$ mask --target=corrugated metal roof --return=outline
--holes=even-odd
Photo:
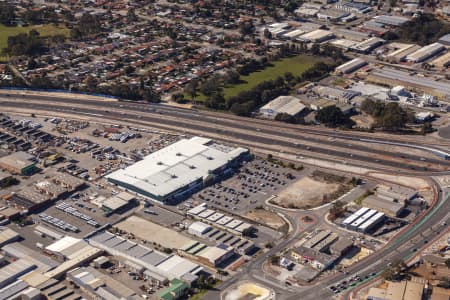
[[[212,170],[218,169],[239,155],[242,151],[223,152],[205,145],[205,143],[209,143],[210,139],[193,138],[181,140],[167,147],[149,155],[142,160],[125,169],[122,169],[105,176],[109,179],[117,183],[121,183],[134,186],[141,190],[156,196],[163,197],[202,178],[206,178]]]

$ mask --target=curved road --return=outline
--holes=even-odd
[[[162,106],[131,103],[60,99],[54,104],[55,97],[41,96],[26,96],[26,102],[19,102],[0,94],[1,107],[5,112],[9,107],[48,112],[63,112],[67,114],[78,115],[82,114],[100,117],[104,120],[118,120],[122,119],[133,120],[137,123],[150,122],[154,127],[167,129],[171,127],[201,131],[213,135],[221,134],[228,137],[228,141],[245,140],[263,145],[282,146],[292,150],[292,154],[306,153],[313,157],[317,152],[341,159],[349,159],[349,152],[356,151],[351,157],[352,161],[372,163],[374,154],[384,158],[377,161],[381,169],[387,166],[397,168],[407,174],[413,168],[428,176],[449,173],[435,167],[417,167],[416,162],[420,157],[392,151],[373,150],[364,145],[346,143],[345,141],[359,141],[365,137],[360,133],[339,132],[263,121],[220,114],[220,118],[215,114]],[[449,194],[443,194],[441,188],[435,181],[437,201],[424,217],[406,229],[393,241],[384,248],[358,263],[348,268],[351,275],[357,274],[363,277],[374,272],[379,272],[385,268],[388,262],[407,258],[414,254],[414,250],[420,247],[444,229],[443,219],[448,217],[450,209]],[[220,288],[225,288],[243,279],[250,279],[268,286],[280,294],[279,299],[305,300],[327,299],[334,295],[327,287],[347,279],[350,275],[340,274],[326,278],[316,285],[307,287],[284,287],[269,278],[261,277],[262,265],[267,258],[285,248],[297,238],[298,223],[287,216],[293,226],[292,234],[266,253],[249,262],[242,273],[222,284]],[[425,142],[415,142],[410,138],[385,138],[378,135],[371,136],[371,143],[394,143],[413,148],[428,146]],[[428,164],[443,166],[449,171],[450,162],[437,158],[427,159]],[[72,103],[83,105],[73,110],[66,107]],[[302,146],[302,142],[312,142],[315,146]],[[441,147],[448,149],[449,145],[442,141]],[[327,137],[335,140],[317,138],[313,135]],[[404,161],[399,161],[400,154]],[[443,148],[432,148],[439,151]]]

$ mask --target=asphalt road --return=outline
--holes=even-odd
[[[306,140],[304,134],[325,135],[332,138],[347,139],[362,139],[361,134],[342,132],[337,133],[329,130],[316,130],[312,128],[297,127],[298,133],[293,133],[290,126],[284,127],[278,124],[268,128],[258,121],[242,118],[237,122],[234,116],[227,119],[215,117],[213,114],[175,108],[169,108],[159,105],[142,105],[134,103],[124,103],[108,102],[105,109],[105,102],[99,102],[95,104],[98,108],[85,107],[74,110],[65,107],[38,101],[43,99],[27,98],[27,102],[19,102],[4,97],[1,103],[2,108],[12,107],[45,111],[51,115],[52,111],[76,114],[89,114],[99,116],[105,120],[118,120],[122,118],[134,120],[138,123],[142,121],[152,122],[156,128],[163,125],[167,126],[184,127],[186,131],[193,130],[202,130],[206,135],[219,132],[227,136],[232,143],[235,139],[252,141],[265,145],[285,146],[296,150],[292,154],[309,153],[313,158],[315,153],[322,153],[334,156],[340,159],[349,158],[349,153],[356,148],[348,143],[346,152],[330,149],[330,145],[324,142],[322,146],[315,146],[308,149],[302,149],[301,141]],[[419,221],[406,229],[392,242],[382,249],[358,263],[347,269],[350,275],[340,274],[324,279],[317,285],[306,287],[285,287],[270,278],[264,278],[262,271],[262,265],[267,258],[285,248],[297,238],[298,225],[295,220],[291,220],[294,227],[291,235],[266,253],[249,262],[244,271],[220,286],[221,290],[243,279],[250,279],[272,288],[279,294],[278,299],[287,299],[291,300],[304,299],[329,299],[333,294],[327,287],[341,282],[356,274],[362,277],[370,273],[382,271],[388,263],[401,259],[407,258],[415,253],[415,249],[419,248],[434,237],[446,227],[442,222],[444,218],[448,218],[450,207],[449,195],[439,192],[437,204]],[[377,161],[380,166],[392,166],[406,172],[415,165],[386,159]],[[354,161],[367,162],[374,162],[370,154],[378,152],[373,150],[364,155],[355,155],[350,158]],[[382,139],[376,137],[373,142],[389,143],[398,141],[392,138]],[[421,171],[425,175],[431,175],[445,173],[430,169]],[[201,119],[206,122],[210,121],[211,126],[201,125],[193,122]],[[436,158],[435,163],[447,166],[450,162]],[[414,155],[410,156],[402,153],[403,157],[413,160],[418,159]],[[381,154],[395,157],[398,153],[390,152]],[[408,146],[424,146],[408,142]],[[226,128],[226,132],[220,132],[220,127]],[[146,114],[137,114],[145,110]],[[79,100],[81,105],[87,103]],[[168,117],[161,118],[161,114]],[[55,99],[51,97],[47,101]]]
[[[277,299],[286,300],[315,300],[319,299],[323,300],[330,299],[335,295],[328,287],[335,286],[344,281],[349,282],[351,277],[358,275],[362,278],[369,277],[362,282],[358,282],[358,285],[374,278],[386,268],[389,263],[394,263],[401,260],[407,260],[417,253],[416,251],[427,244],[430,241],[448,228],[443,222],[450,223],[450,192],[445,193],[438,192],[438,200],[435,206],[421,219],[416,223],[409,227],[385,247],[363,260],[346,269],[346,273],[340,273],[336,275],[328,277],[313,285],[300,287],[284,286],[284,284],[269,276],[264,276],[262,269],[264,261],[274,254],[284,249],[291,243],[297,239],[296,234],[293,234],[268,252],[260,256],[256,259],[248,263],[245,270],[234,277],[232,279],[221,284],[218,288],[223,290],[243,280],[250,280],[259,283],[272,289],[277,293]],[[357,285],[349,287],[346,291],[342,292],[343,299],[347,299],[351,290],[357,287]],[[217,299],[217,294],[211,293],[205,299]]]
[[[426,158],[426,162],[421,161],[422,157],[401,152],[376,150],[370,147],[370,143],[399,143],[390,139],[384,140],[377,138],[371,138],[367,146],[359,144],[349,143],[354,140],[358,141],[364,139],[359,134],[353,135],[351,133],[316,130],[311,128],[299,127],[295,129],[272,126],[258,126],[259,122],[250,122],[254,119],[242,118],[241,122],[227,118],[219,118],[194,110],[189,110],[158,105],[142,105],[134,103],[110,102],[99,101],[93,102],[89,100],[89,107],[79,105],[86,104],[86,100],[76,100],[77,108],[73,107],[65,113],[100,115],[106,119],[133,119],[137,122],[151,122],[156,127],[166,129],[171,126],[181,128],[188,132],[190,130],[196,130],[205,134],[220,135],[232,142],[238,140],[245,141],[273,147],[287,147],[291,149],[291,154],[314,158],[319,154],[339,158],[340,162],[349,160],[362,162],[362,166],[375,162],[380,166],[386,166],[398,170],[440,173],[442,166],[450,170],[450,161],[431,156]],[[28,101],[17,101],[3,96],[2,107],[11,107],[47,111],[56,111],[61,101],[51,104],[52,97],[27,98]],[[423,145],[406,144],[400,143],[408,147],[423,147]],[[314,137],[319,135],[329,137],[325,138]],[[63,105],[60,110],[68,109]]]

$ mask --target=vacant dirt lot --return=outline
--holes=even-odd
[[[277,198],[273,198],[272,203],[283,207],[290,208],[308,209],[334,200],[336,198],[329,196],[339,191],[340,184],[336,183],[328,183],[324,181],[311,178],[312,177],[303,177],[282,191],[280,193]]]
[[[272,228],[276,230],[280,230],[282,227],[287,226],[287,223],[278,214],[268,211],[264,209],[255,209],[251,211],[250,211],[244,215],[245,217],[258,223],[260,223]]]

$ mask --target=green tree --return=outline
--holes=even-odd
[[[195,80],[191,80],[187,85],[185,89],[185,92],[190,96],[192,100],[195,100],[195,98],[197,95],[198,85],[198,81],[194,79]]]
[[[330,216],[331,219],[334,220],[339,217],[343,216],[346,210],[345,207],[345,202],[343,202],[339,200],[336,200],[332,205],[329,212]]]
[[[182,93],[176,93],[172,94],[171,98],[173,99],[171,100],[177,103],[185,103],[186,101],[185,97],[184,99],[184,94]]]
[[[401,39],[416,43],[423,45],[429,44],[434,42],[442,36],[446,34],[450,33],[450,23],[439,20],[434,15],[430,14],[422,14],[415,18],[414,18],[400,26],[396,33]]]
[[[345,124],[347,120],[347,119],[339,108],[334,105],[333,105],[322,108],[318,111],[316,115],[316,120],[330,127],[334,127]]]
[[[225,75],[225,79],[224,77],[226,83],[229,84],[238,84],[240,81],[240,75],[237,71],[233,70],[229,70]]]
[[[7,54],[14,56],[27,55],[35,55],[39,54],[43,52],[43,46],[44,44],[42,39],[37,31],[33,29],[28,34],[24,33],[21,33],[17,35],[8,37],[7,46],[3,51]]]
[[[389,102],[389,103],[385,105],[384,113],[382,117],[378,120],[380,124],[383,129],[391,131],[395,131],[400,129],[404,127],[407,120],[407,116],[406,112],[402,109],[398,103],[393,102]]]
[[[320,55],[321,53],[320,45],[318,43],[314,43],[311,47],[310,52],[312,53],[310,54],[316,55]]]
[[[434,132],[434,129],[431,122],[426,122],[424,123],[423,123],[420,131],[423,135]]]
[[[6,25],[11,25],[15,18],[15,11],[14,6],[6,1],[2,2],[0,2],[0,23]]]
[[[209,96],[205,102],[205,105],[210,108],[215,109],[220,109],[224,108],[225,104],[225,100],[224,95],[220,92],[214,92],[210,97]]]
[[[219,90],[219,85],[218,81],[216,77],[213,77],[205,81],[201,84],[200,89],[201,93],[202,93],[207,96],[211,96],[211,95]]]
[[[276,255],[272,255],[270,258],[270,263],[273,265],[279,265],[280,261],[280,256]]]

